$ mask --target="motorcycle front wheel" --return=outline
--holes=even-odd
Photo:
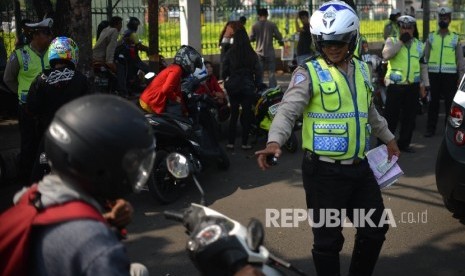
[[[156,156],[151,174],[151,176],[147,182],[148,189],[153,198],[160,202],[162,204],[167,204],[175,202],[180,196],[181,185],[183,180],[179,180],[173,177],[167,168],[166,159],[169,154],[168,152],[161,150],[156,153]]]

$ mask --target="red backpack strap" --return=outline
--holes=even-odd
[[[34,225],[44,225],[57,223],[77,219],[89,219],[98,221],[106,223],[106,221],[103,217],[101,213],[93,206],[88,203],[79,200],[75,200],[62,204],[50,206],[39,212],[35,218],[33,222]]]
[[[16,275],[14,276],[28,275],[28,263],[30,251],[30,237],[32,229],[34,225],[43,225],[52,224],[75,219],[90,219],[98,221],[105,222],[105,220],[98,210],[91,205],[82,201],[73,201],[58,205],[55,205],[45,208],[40,204],[38,189],[38,185],[32,185],[21,197],[17,204],[0,215],[0,275]]]

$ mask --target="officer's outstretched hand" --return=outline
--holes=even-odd
[[[257,157],[258,166],[263,170],[264,170],[268,169],[271,165],[267,163],[267,156],[273,155],[273,156],[277,158],[281,155],[281,151],[280,146],[277,142],[268,142],[265,149],[255,152],[255,154]]]
[[[390,161],[393,155],[397,156],[398,158],[400,155],[400,151],[398,147],[395,139],[393,139],[386,144],[388,153],[388,161]]]

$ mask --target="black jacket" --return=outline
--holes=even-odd
[[[81,96],[88,94],[90,91],[87,79],[83,74],[78,71],[75,71],[67,67],[63,68],[47,70],[40,74],[36,78],[32,83],[28,94],[27,103],[28,111],[37,117],[39,122],[39,128],[41,136],[52,120],[56,111],[65,104]]]

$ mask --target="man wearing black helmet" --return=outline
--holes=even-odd
[[[143,115],[134,105],[118,97],[109,95],[92,95],[79,98],[65,105],[58,110],[45,135],[45,150],[54,173],[46,176],[37,185],[40,196],[36,198],[36,207],[45,209],[57,205],[63,205],[78,200],[103,213],[107,201],[116,200],[127,195],[145,183],[152,167],[154,157],[155,141],[151,129]],[[37,275],[148,275],[147,269],[142,265],[130,263],[123,244],[119,241],[115,232],[106,224],[98,220],[77,218],[56,224],[50,224],[33,228],[30,252],[32,257],[30,269]],[[17,202],[24,193],[24,189],[14,197]],[[110,219],[115,217],[110,214],[105,217]]]
[[[188,77],[189,77],[198,69],[204,68],[203,59],[201,55],[191,46],[183,45],[175,55],[173,63],[163,70],[152,81],[141,94],[139,101],[141,107],[147,112],[160,114],[166,112],[181,115],[185,114],[184,103],[183,96],[181,92],[181,82]]]

